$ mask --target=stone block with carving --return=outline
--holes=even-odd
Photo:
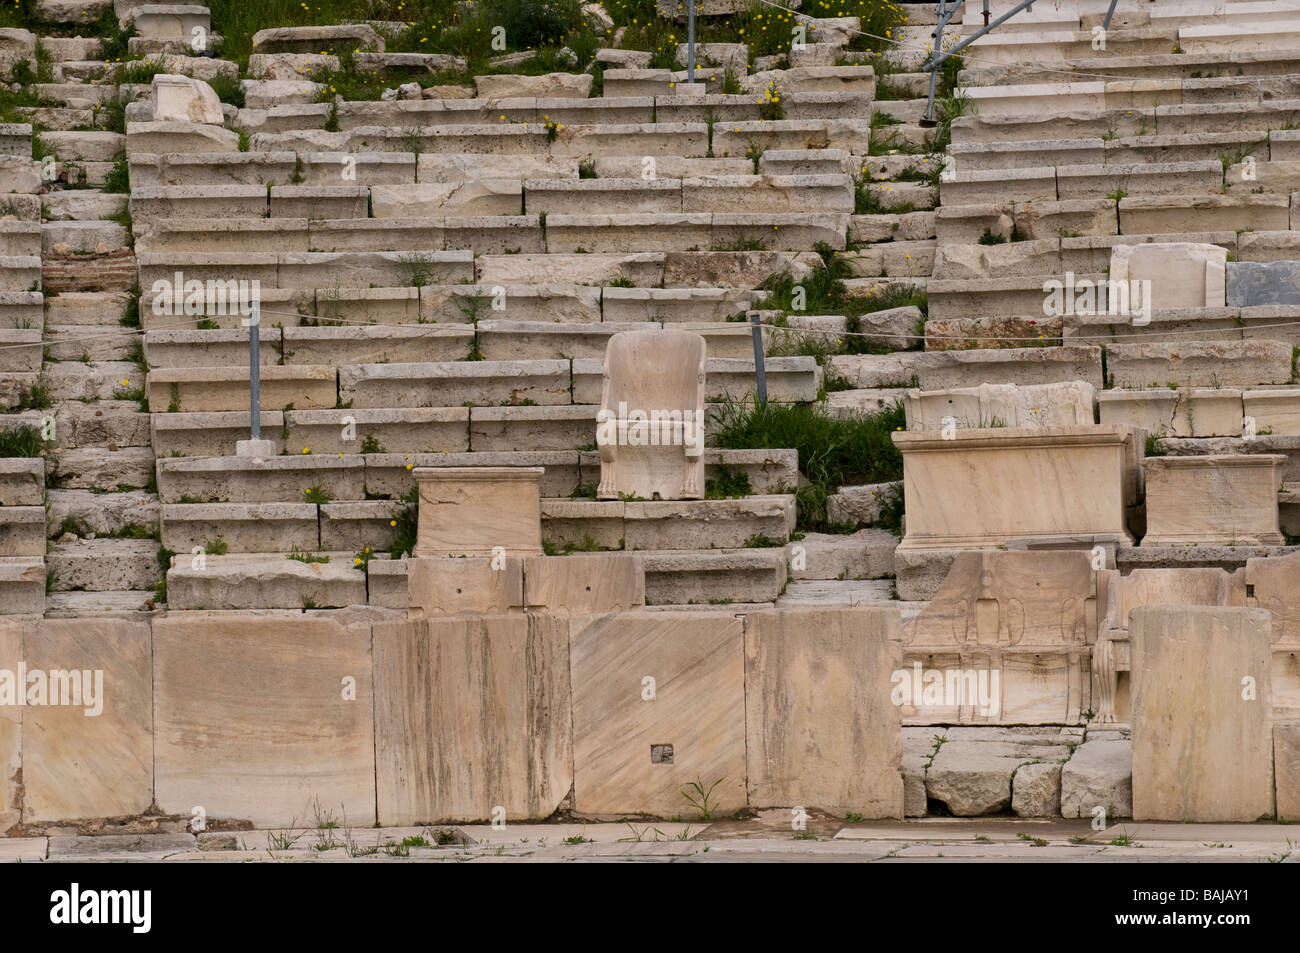
[[[1116,246],[1112,249],[1109,279],[1116,286],[1136,281],[1150,281],[1151,300],[1144,313],[1149,321],[1151,311],[1185,308],[1224,307],[1226,299],[1226,249],[1212,244],[1184,242],[1169,243],[1149,243]]]
[[[544,471],[543,467],[418,467],[413,470],[419,493],[419,520],[414,557],[447,556],[487,557],[507,555],[532,555],[541,554],[540,481]]]
[[[958,429],[951,433],[895,432],[891,437],[903,455],[906,532],[898,551],[989,548],[1003,545],[1011,538],[1112,535],[1130,546],[1133,540],[1126,527],[1126,507],[1138,502],[1138,467],[1143,449],[1133,430],[1120,424],[1071,427]]]
[[[598,500],[633,496],[651,500],[702,499],[704,491],[704,423],[706,348],[704,337],[696,333],[665,329],[621,332],[611,337],[605,353],[601,407],[597,417],[597,440],[601,462],[601,476],[597,492]]]
[[[1186,567],[1174,568],[1135,569],[1122,577],[1118,571],[1108,570],[1101,574],[1099,589],[1105,592],[1104,618],[1093,653],[1093,706],[1098,724],[1128,721],[1130,705],[1129,677],[1121,674],[1131,672],[1130,613],[1136,608],[1153,605],[1247,606],[1243,570],[1230,574],[1221,568]]]
[[[153,122],[174,121],[222,125],[224,118],[220,100],[210,85],[203,81],[186,76],[169,74],[157,74],[152,78]]]
[[[989,551],[959,552],[937,594],[921,612],[902,626],[904,668],[895,686],[906,724],[1070,724],[1079,723],[1089,705],[1091,652],[1099,627],[1097,574],[1088,551]]]
[[[1095,424],[1096,389],[1085,380],[1034,385],[983,384],[973,387],[928,391],[909,389],[903,398],[908,431],[943,430],[945,418],[952,418],[952,428],[1044,427],[1065,427]]]
[[[1272,700],[1275,716],[1293,721],[1300,721],[1300,587],[1296,584],[1300,576],[1300,552],[1284,556],[1248,559],[1245,567],[1246,605],[1267,609],[1272,613]]]
[[[1281,545],[1285,541],[1279,527],[1278,490],[1281,484],[1281,470],[1288,458],[1280,454],[1226,454],[1222,455],[1154,457],[1144,461],[1146,493],[1146,531],[1141,546],[1199,545]]]

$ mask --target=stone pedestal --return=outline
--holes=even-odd
[[[1074,535],[1109,535],[1130,546],[1132,539],[1125,526],[1126,507],[1138,501],[1137,467],[1142,451],[1131,429],[1118,425],[1077,427],[958,429],[949,434],[896,432],[891,437],[903,455],[906,532],[898,551],[993,548],[1005,545],[1009,538],[1051,538]]]
[[[1146,531],[1141,546],[1182,545],[1281,545],[1285,541],[1279,529],[1277,495],[1286,456],[1271,454],[1149,458],[1144,465],[1146,488]]]
[[[540,520],[540,482],[544,469],[540,467],[468,467],[464,468],[416,468],[414,472],[419,491],[419,519],[414,557],[443,556],[487,557],[540,555],[542,551]]]

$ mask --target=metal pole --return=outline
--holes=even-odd
[[[948,20],[951,15],[947,8],[947,0],[940,0],[938,15],[936,26],[932,34],[933,48],[927,99],[927,105],[919,125],[932,127],[936,124],[933,119],[933,103],[936,90],[938,62],[933,60],[933,55],[941,49],[942,43],[942,32]]]
[[[758,401],[763,404],[767,402],[767,391],[765,375],[765,366],[761,324],[759,312],[751,312],[749,316],[752,326],[753,345],[755,358],[756,381]]]
[[[1033,0],[1025,0],[1009,11],[964,39],[947,51],[942,50],[941,40],[943,28],[956,10],[956,6],[945,13],[944,4],[945,0],[941,0],[939,20],[934,32],[934,47],[930,57],[920,69],[930,71],[931,75],[927,104],[920,124],[924,126],[933,126],[933,103],[936,86],[936,71],[947,58],[960,52],[976,40],[994,29],[1023,9],[1032,9]]]
[[[692,86],[695,82],[695,0],[688,0],[688,81]]]
[[[260,440],[260,362],[259,357],[260,335],[260,301],[255,301],[249,322],[250,384],[250,436],[252,440]]]
[[[936,46],[929,59],[920,69],[927,70],[938,66],[942,61],[964,49],[976,40],[1008,20],[1021,10],[1030,9],[1034,0],[1024,0],[1015,7],[999,17],[987,26],[970,35],[947,51],[941,51],[936,40]],[[952,16],[951,11],[947,17],[942,17],[940,23],[936,30],[936,35]]]
[[[1110,0],[1110,4],[1105,18],[1102,25],[1103,30],[1108,30],[1114,13],[1117,2],[1117,0]]]
[[[984,26],[988,26],[990,18],[989,0],[983,0],[983,11],[982,9]]]

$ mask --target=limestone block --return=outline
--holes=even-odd
[[[550,73],[536,76],[501,74],[484,74],[474,78],[477,96],[482,99],[498,99],[532,97],[565,98],[586,99],[590,94],[593,77],[589,74]]]
[[[1202,544],[1207,545],[1281,545],[1284,541],[1278,525],[1277,493],[1286,456],[1278,454],[1152,457],[1144,461],[1146,492],[1146,530],[1141,546]]]
[[[409,454],[414,453],[456,452],[469,450],[466,433],[469,416],[468,407],[440,408],[362,409],[301,411],[290,411],[283,422],[290,430],[287,446],[299,448],[306,446],[320,453],[358,453],[371,437],[386,452]],[[346,417],[354,418],[356,432],[350,440],[347,425],[343,422]],[[263,433],[268,431],[264,422]]]
[[[913,723],[940,723],[986,721],[1010,723],[1078,723],[1090,697],[1086,646],[1095,641],[1098,629],[1098,591],[1088,550],[1058,551],[983,551],[957,553],[941,586],[926,607],[902,627],[905,661],[911,668],[911,686],[901,681],[903,717]],[[946,692],[928,696],[925,679],[939,675]],[[954,673],[953,693],[946,691],[950,672]]]
[[[454,153],[445,154],[420,153],[417,160],[417,174],[419,183],[458,183],[467,180],[519,179],[523,180],[549,178],[578,179],[579,157],[550,156],[545,154],[527,155],[497,155]]]
[[[367,596],[365,575],[350,561],[307,562],[277,554],[208,556],[200,565],[187,557],[177,561],[167,573],[169,607],[173,609],[301,609],[308,605],[323,608],[341,608],[351,605],[365,605]]]
[[[4,832],[22,820],[23,789],[22,784],[22,718],[24,709],[12,704],[0,705],[0,832]],[[0,669],[17,674],[20,661],[24,661],[24,624],[0,621]],[[0,595],[4,596],[7,604],[11,596],[10,587],[2,584],[10,580],[0,559]],[[42,605],[38,613],[44,610],[44,597],[42,593]],[[6,607],[5,612],[13,611]]]
[[[1184,437],[1239,436],[1244,429],[1242,390],[1226,388],[1180,388],[1176,390],[1149,388],[1135,391],[1107,390],[1097,392],[1098,410],[1101,423],[1129,424],[1155,435]],[[1258,430],[1273,429],[1272,407],[1265,406],[1266,400],[1255,401],[1259,416],[1255,417]]]
[[[1221,307],[1225,304],[1227,250],[1216,245],[1181,242],[1177,243],[1148,243],[1137,245],[1119,245],[1112,248],[1109,279],[1116,283],[1151,281],[1148,308],[1165,310],[1179,308]]]
[[[544,613],[512,616],[488,615],[462,619],[417,619],[374,626],[375,736],[379,822],[389,826],[490,820],[498,807],[504,808],[506,822],[549,817],[573,786],[573,736],[569,702],[571,688],[567,621]]]
[[[75,541],[55,543],[46,555],[47,566],[55,576],[51,591],[75,591],[94,592],[117,591],[141,591],[152,589],[159,577],[159,568],[157,558],[158,546],[153,540],[110,539],[80,539]]]
[[[946,416],[952,418],[954,427],[973,428],[997,426],[1022,428],[1090,425],[1095,422],[1094,405],[1098,392],[1086,380],[1033,385],[982,384],[972,388],[956,388],[934,391],[908,390],[903,401],[908,430],[942,430]]]
[[[41,164],[26,156],[16,156],[0,155],[0,173],[8,187],[7,192],[14,193],[34,194],[39,192],[43,185],[41,174],[42,169]]]
[[[249,58],[248,73],[252,78],[273,81],[296,81],[309,80],[313,72],[336,71],[340,68],[340,62],[337,56],[331,54],[309,53],[254,53]]]
[[[755,495],[737,499],[685,501],[628,501],[625,507],[625,549],[664,550],[703,548],[730,549],[745,547],[755,536],[784,544],[793,530],[795,522],[794,497],[789,495]]]
[[[451,182],[425,182],[415,185],[377,185],[372,187],[373,217],[378,218],[405,218],[452,214],[473,216],[518,215],[522,207],[522,190],[519,178],[482,178],[477,175],[466,180]]]
[[[368,217],[368,189],[356,186],[275,185],[269,191],[269,214],[271,218],[310,219],[363,219]]]
[[[602,398],[596,434],[601,456],[601,476],[596,498],[613,500],[621,495],[635,495],[649,500],[700,499],[704,491],[703,421],[706,357],[705,339],[691,332],[668,330],[622,332],[611,338],[605,352]]]
[[[190,553],[195,546],[207,549],[210,541],[220,537],[233,552],[271,552],[297,547],[311,552],[320,545],[318,506],[307,503],[237,503],[163,504],[161,508],[161,532],[163,545],[176,552]]]
[[[262,53],[314,53],[322,50],[338,48],[354,52],[362,50],[384,52],[385,46],[384,41],[372,27],[366,24],[335,24],[331,25],[271,28],[258,31],[252,38],[252,45]]]
[[[1278,819],[1293,821],[1300,816],[1300,724],[1275,724],[1273,728],[1274,760],[1276,771],[1276,806]]]
[[[429,468],[417,467],[413,473],[419,486],[419,526],[415,556],[493,556],[499,550],[510,555],[535,555],[541,552],[539,485],[543,470],[537,467],[479,467]]]
[[[1246,561],[1244,581],[1252,594],[1246,599],[1245,604],[1269,610],[1273,614],[1272,633],[1274,645],[1272,656],[1272,701],[1275,714],[1280,718],[1292,719],[1300,718],[1300,599],[1296,596],[1295,577],[1296,567],[1300,560],[1295,554],[1266,558],[1251,558]]]
[[[727,613],[685,611],[670,613],[635,612],[572,618],[570,626],[570,660],[573,706],[574,809],[585,814],[641,813],[690,819],[694,813],[681,792],[698,781],[721,816],[746,805],[745,650],[741,619]],[[662,746],[672,746],[672,761],[662,760]]]
[[[157,73],[152,80],[152,119],[157,122],[174,121],[222,125],[224,121],[221,103],[211,86],[204,82],[191,77]]]
[[[43,460],[37,458],[0,458],[0,507],[44,506],[43,496],[45,472]]]
[[[891,533],[881,529],[864,529],[852,534],[830,534],[806,533],[803,538],[786,546],[791,575],[796,579],[828,580],[837,579],[853,580],[882,578],[894,573],[893,556],[899,539]]]
[[[890,608],[764,610],[747,616],[745,638],[746,679],[746,758],[748,797],[751,808],[814,806],[836,814],[855,812],[867,817],[903,817],[903,788],[898,708],[890,702],[889,678],[901,663],[897,611]]]
[[[1247,340],[1243,341],[1195,341],[1122,343],[1107,346],[1107,373],[1111,386],[1143,388],[1150,386],[1251,387],[1262,384],[1285,384],[1291,379],[1290,344],[1277,340]]]
[[[576,553],[566,556],[530,556],[523,559],[524,586],[529,612],[544,611],[552,614],[587,615],[639,609],[645,606],[644,558],[637,553]]]
[[[1018,817],[1059,817],[1061,808],[1061,779],[1062,767],[1059,763],[1021,764],[1012,779],[1012,810]]]
[[[1096,738],[1078,747],[1061,770],[1061,815],[1068,818],[1089,818],[1094,816],[1094,809],[1099,806],[1105,810],[1107,819],[1133,817],[1132,778],[1132,750],[1130,742],[1118,739]]]
[[[1010,537],[1113,534],[1126,541],[1133,539],[1126,529],[1125,506],[1133,501],[1134,452],[1134,432],[1117,424],[1072,427],[957,430],[947,441],[930,433],[895,432],[891,437],[904,457],[904,492],[907,513],[906,532],[900,550],[937,549],[1002,545]]]
[[[168,155],[183,153],[233,153],[238,151],[239,139],[236,133],[216,125],[176,120],[144,122],[128,122],[124,148],[129,156],[144,154]]]
[[[1250,822],[1274,814],[1272,713],[1270,703],[1270,615],[1265,610],[1244,608],[1150,606],[1134,610],[1129,621],[1133,648],[1133,819],[1211,822]]]
[[[894,501],[903,488],[899,480],[886,483],[841,487],[827,498],[827,518],[832,524],[851,523],[869,526],[877,521],[888,504]]]
[[[147,624],[105,619],[82,619],[60,621],[48,620],[25,627],[22,658],[29,672],[28,700],[32,692],[31,675],[38,670],[50,676],[48,704],[27,706],[21,713],[23,729],[23,819],[25,823],[143,814],[153,801],[154,775],[153,671],[150,629]],[[56,669],[81,678],[59,679],[60,704],[54,704]],[[88,702],[87,688],[95,692],[94,704]],[[76,687],[83,691],[77,704]]]
[[[1289,554],[1284,556],[1265,558],[1252,558],[1246,561],[1244,583],[1252,589],[1251,601],[1245,604],[1269,610],[1272,614],[1272,633],[1275,643],[1289,645],[1300,645],[1300,599],[1294,586],[1295,574],[1300,568],[1300,554]]]
[[[1013,778],[1021,766],[1036,758],[1037,753],[1032,753],[1021,746],[1004,743],[948,740],[938,750],[926,774],[926,793],[930,799],[942,801],[955,816],[966,817],[999,813],[1011,806],[1013,795]]]
[[[203,806],[209,818],[245,819],[260,827],[309,826],[314,802],[359,827],[375,823],[374,728],[369,628],[348,628],[324,619],[231,616],[205,619],[162,618],[154,622],[156,801],[165,812],[189,815],[195,805]]]
[[[523,610],[524,606],[524,588],[523,561],[519,556],[501,556],[480,558],[453,558],[419,557],[408,560],[407,580],[409,609],[413,615],[444,616],[465,612],[486,613],[504,613]]]
[[[46,601],[45,587],[46,571],[43,557],[0,557],[0,611],[0,615],[42,615],[45,609]]]

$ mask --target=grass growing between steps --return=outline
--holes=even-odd
[[[800,470],[809,482],[796,490],[797,530],[823,532],[845,530],[829,523],[826,510],[826,498],[841,486],[869,484],[898,480],[902,478],[902,456],[892,442],[891,434],[906,427],[901,401],[881,413],[845,418],[830,417],[820,404],[760,404],[750,398],[742,401],[728,400],[721,407],[718,431],[711,444],[721,449],[797,449]],[[902,517],[902,501],[897,502],[897,513],[886,521]]]
[[[33,458],[41,456],[44,446],[39,429],[30,425],[23,425],[18,427],[6,429],[0,429],[0,458]]]
[[[825,367],[829,356],[836,354],[878,354],[904,350],[920,350],[924,344],[921,336],[928,311],[928,298],[925,290],[912,285],[890,285],[871,295],[850,297],[843,281],[851,273],[849,264],[825,243],[819,243],[816,249],[825,266],[797,281],[787,272],[771,276],[762,286],[769,294],[762,307],[785,312],[776,322],[776,327],[787,327],[790,315],[842,315],[846,317],[845,335],[817,335],[807,332],[797,334],[775,331],[769,353],[774,356],[812,356]],[[862,315],[905,306],[914,306],[923,314],[914,339],[902,347],[884,346],[872,339],[858,336],[862,331]],[[828,389],[836,389],[828,378]]]

